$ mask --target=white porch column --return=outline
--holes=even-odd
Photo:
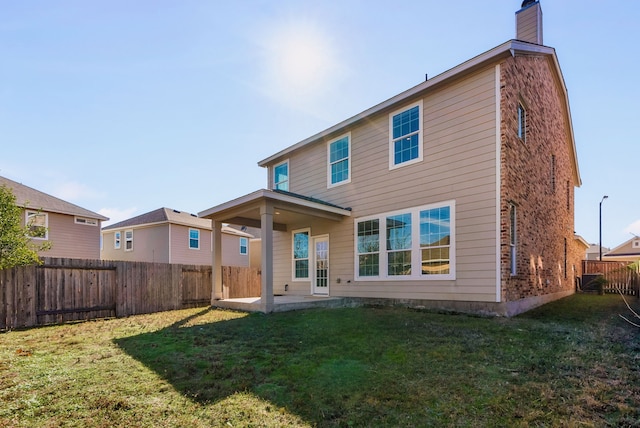
[[[212,305],[218,300],[223,299],[222,272],[222,246],[221,231],[222,223],[217,221],[212,220],[212,292],[211,301]]]
[[[272,205],[267,201],[260,207],[261,223],[261,249],[262,253],[261,268],[261,297],[260,301],[261,311],[265,313],[269,313],[273,311],[274,305],[273,280],[273,218],[274,210]]]

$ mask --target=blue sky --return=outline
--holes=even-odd
[[[422,1],[331,0],[181,1],[152,0],[36,0],[0,2],[0,175],[57,196],[117,221],[164,206],[195,213],[266,186],[266,171],[256,163],[274,153],[393,96],[472,57],[515,37],[515,13],[522,1],[488,0]],[[613,247],[640,233],[640,182],[637,175],[638,133],[634,126],[640,92],[637,81],[640,32],[640,3],[626,0],[541,0],[544,17],[544,43],[556,49],[568,89],[583,186],[576,191],[576,232],[594,244],[598,239],[598,206],[603,194],[610,197],[603,203],[603,245]]]

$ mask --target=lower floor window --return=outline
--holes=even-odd
[[[309,279],[309,230],[293,231],[293,272],[293,280]]]
[[[455,202],[451,201],[439,204],[420,206],[397,212],[385,213],[355,220],[356,279],[360,280],[388,278],[399,279],[455,279],[454,258],[455,254],[454,225],[455,218],[454,214]]]

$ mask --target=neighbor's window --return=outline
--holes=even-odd
[[[241,255],[247,255],[248,253],[248,239],[245,237],[240,237],[239,240],[239,251]]]
[[[517,241],[517,227],[516,208],[515,204],[511,204],[510,211],[510,272],[512,276],[517,275],[517,253],[516,249]]]
[[[328,166],[328,185],[329,187],[350,182],[350,143],[351,135],[347,134],[329,143],[328,148],[328,157],[329,161]]]
[[[274,167],[274,179],[273,188],[277,190],[281,190],[288,191],[289,189],[289,164],[288,160]]]
[[[355,263],[356,279],[360,280],[390,278],[415,280],[422,279],[455,279],[454,258],[455,252],[452,232],[454,228],[454,200],[446,203],[417,207],[397,212],[371,216],[355,220],[356,249],[357,255]],[[379,242],[386,242],[382,250]],[[381,224],[385,225],[384,229],[380,229]]]
[[[197,229],[189,229],[189,248],[192,249],[198,249],[200,248],[199,243],[200,245],[200,231]]]
[[[292,239],[293,251],[292,257],[293,261],[293,279],[309,279],[309,237],[310,233],[309,230],[301,230],[299,231],[293,231]]]
[[[35,239],[41,239],[45,240],[48,239],[48,214],[38,211],[32,211],[26,210],[26,223],[28,230],[28,236]]]
[[[116,249],[116,250],[121,248],[121,233],[122,232],[118,231],[114,233],[114,249]]]
[[[524,142],[526,142],[526,134],[527,116],[526,111],[522,103],[518,103],[517,115],[518,125],[517,134],[520,139]]]
[[[98,220],[94,219],[79,217],[75,217],[75,223],[78,224],[88,225],[93,226],[97,226],[98,224]]]
[[[423,159],[422,148],[422,101],[405,109],[393,113],[389,115],[390,135],[390,158],[389,163],[390,169],[420,161]]]
[[[132,251],[133,249],[133,230],[126,230],[125,233],[125,251]]]

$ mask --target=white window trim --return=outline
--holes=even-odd
[[[129,229],[124,231],[125,239],[124,237],[125,244],[124,248],[125,252],[129,252],[134,250],[134,236],[133,229]],[[127,243],[128,241],[127,236],[127,232],[131,232],[131,237],[130,241],[131,243],[131,247],[129,250],[127,247]]]
[[[351,132],[349,132],[331,140],[327,144],[327,188],[331,188],[343,185],[351,182],[351,172],[352,168],[351,155],[352,155]],[[332,183],[332,179],[331,146],[332,144],[347,137],[348,147],[348,155],[346,159],[348,163],[348,177],[344,180],[336,183]],[[341,159],[341,161],[345,159]]]
[[[48,213],[40,211],[32,210],[25,210],[25,224],[28,228],[30,216],[35,215],[43,215],[45,220],[44,222],[45,232],[45,237],[37,237],[29,235],[29,238],[33,240],[42,240],[40,241],[48,240],[48,235],[49,231],[48,226]]]
[[[191,228],[189,228],[188,237],[188,248],[191,250],[200,250],[200,235],[201,237],[200,231],[199,229]],[[191,244],[191,232],[194,231],[198,232],[197,245],[198,243],[197,247],[192,247]]]
[[[272,171],[272,189],[275,190],[277,189],[277,185],[285,182],[276,182],[276,169],[280,166],[281,166],[285,164],[287,165],[287,179],[286,181],[287,185],[287,189],[284,191],[289,191],[290,189],[291,175],[291,171],[289,161],[289,159],[287,159],[275,165],[274,164]]]
[[[310,228],[302,228],[302,229],[291,230],[291,273],[292,281],[297,282],[311,282],[311,243],[312,237]],[[308,260],[309,264],[308,271],[308,276],[305,278],[296,278],[295,273],[295,263],[296,259],[294,257],[294,240],[295,234],[307,232],[308,236],[308,252],[306,260]],[[297,259],[300,260],[305,260],[303,259]]]
[[[436,203],[368,216],[354,219],[354,267],[355,281],[423,281],[456,280],[456,251],[455,200]],[[420,242],[420,211],[444,207],[450,207],[450,242],[449,246],[450,264],[450,274],[422,275],[421,266],[422,262]],[[411,252],[412,256],[412,275],[388,275],[388,270],[386,242],[386,218],[392,216],[401,214],[411,214],[412,222],[411,236],[412,240]],[[358,242],[358,222],[379,219],[380,230],[379,261],[379,276],[359,276]]]
[[[117,250],[121,249],[122,237],[122,231],[115,231],[114,234],[114,249]]]
[[[245,237],[240,237],[239,240],[239,254],[242,255],[248,255],[249,249],[249,239]],[[242,246],[243,239],[246,243],[246,245],[244,245],[245,251],[246,252],[242,252],[243,244]]]
[[[85,225],[90,226],[98,226],[98,220],[96,219],[89,218],[83,217],[79,217],[75,216],[74,219],[75,224]]]
[[[399,168],[418,163],[423,161],[424,152],[423,143],[424,115],[423,117],[423,101],[419,100],[418,102],[408,105],[389,114],[389,170],[393,170]],[[417,134],[418,136],[418,157],[414,159],[398,164],[394,163],[395,155],[393,133],[393,118],[394,116],[411,109],[417,106],[419,107],[419,130]]]

